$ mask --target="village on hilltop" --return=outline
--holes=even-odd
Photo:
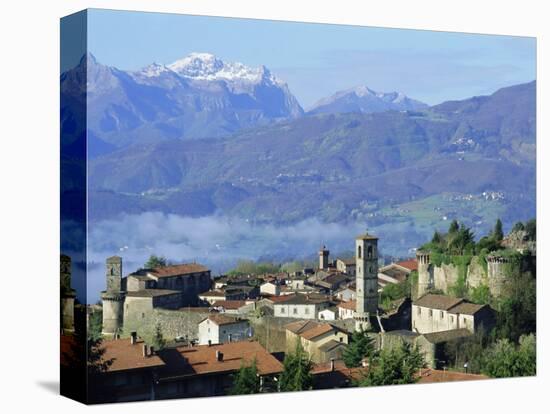
[[[79,305],[71,285],[71,258],[61,255],[62,371],[73,376],[80,365],[89,374],[89,395],[92,402],[106,402],[338,388],[358,386],[473,380],[510,375],[534,375],[534,341],[536,318],[534,313],[536,266],[536,238],[534,221],[518,224],[505,236],[499,219],[492,233],[476,241],[468,228],[453,221],[447,233],[435,232],[432,241],[417,249],[415,256],[383,265],[379,251],[379,238],[367,232],[349,240],[355,251],[353,256],[332,258],[326,245],[319,248],[317,265],[292,271],[231,273],[214,277],[207,265],[198,263],[168,264],[163,258],[152,257],[143,269],[126,275],[123,270],[124,258],[116,256],[105,259],[106,288],[98,305]],[[525,371],[503,370],[500,353],[506,347],[508,353],[524,359]],[[79,365],[75,359],[84,336],[89,360]]]

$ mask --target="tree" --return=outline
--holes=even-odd
[[[536,219],[532,219],[528,221],[527,221],[525,225],[525,231],[527,232],[527,236],[528,240],[535,241],[536,241]]]
[[[418,371],[426,366],[425,360],[418,347],[414,347],[408,343],[404,342],[401,346],[381,351],[379,355],[371,360],[367,374],[358,382],[360,386],[392,385],[396,384],[408,384],[416,382],[418,378]]]
[[[515,223],[512,229],[512,232],[516,232],[525,230],[525,227],[523,223],[522,222],[518,222],[516,223]]]
[[[311,389],[313,380],[311,372],[312,366],[312,362],[309,356],[302,346],[299,340],[297,340],[294,352],[286,355],[283,364],[283,371],[280,377],[280,391],[299,391]]]
[[[155,334],[154,332],[153,338],[151,342],[151,346],[153,346],[155,350],[159,351],[163,349],[166,345],[166,341],[163,336],[160,324],[158,323],[157,322],[155,329]]]
[[[366,331],[355,331],[352,336],[351,340],[347,347],[343,353],[343,358],[344,362],[348,368],[357,367],[361,366],[363,359],[367,357],[370,358],[375,355],[374,338],[369,337]]]
[[[254,394],[260,392],[260,380],[258,375],[257,366],[255,358],[252,363],[248,366],[242,364],[237,374],[233,376],[233,386],[230,392],[231,395],[235,395]]]
[[[496,241],[502,241],[504,237],[504,235],[502,225],[500,218],[496,221],[492,234],[492,238]]]
[[[147,269],[151,269],[159,267],[163,267],[167,266],[167,262],[166,258],[161,256],[151,255],[148,260],[143,266]]]
[[[96,340],[102,338],[102,311],[94,311],[89,315],[89,320],[88,339]]]
[[[444,242],[444,238],[442,234],[440,232],[436,231],[435,231],[431,241],[432,244],[440,245],[441,244]]]
[[[499,378],[536,375],[536,340],[533,334],[521,337],[518,346],[515,345],[507,339],[499,339],[487,352],[482,372],[492,377]]]
[[[457,220],[455,218],[450,224],[448,232],[449,234],[453,234],[457,232],[459,229],[459,225]]]

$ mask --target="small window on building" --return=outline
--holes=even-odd
[[[367,255],[367,256],[369,259],[372,258],[373,254],[373,248],[372,246],[368,246]]]
[[[357,255],[360,260],[362,257],[362,247],[360,246],[358,246],[358,253]]]
[[[433,316],[433,312],[431,308],[429,311],[429,316],[432,317]]]
[[[285,313],[285,309],[283,306],[281,309],[281,313]]]
[[[343,337],[340,337],[339,340],[341,342],[343,342]]]
[[[464,316],[463,321],[463,323],[466,324],[467,322],[466,318]]]
[[[417,314],[420,315],[421,315],[421,309],[419,306],[417,309]]]
[[[443,319],[444,317],[444,312],[442,311],[440,311],[440,318]]]
[[[298,309],[296,308],[293,309],[293,314],[297,314],[298,313]]]
[[[145,313],[142,313],[142,319],[145,318]]]

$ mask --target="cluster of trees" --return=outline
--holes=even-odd
[[[235,268],[228,272],[228,276],[252,275],[257,275],[269,273],[276,273],[280,271],[280,267],[272,263],[266,262],[259,262],[259,263],[249,260],[239,260]]]
[[[508,338],[496,338],[492,335],[485,335],[481,331],[472,336],[452,341],[445,345],[445,356],[454,369],[461,369],[467,365],[467,372],[479,373],[498,378],[536,375],[536,334],[521,335],[516,343]]]
[[[348,368],[361,367],[364,361],[368,360],[369,369],[365,375],[356,381],[356,385],[361,386],[370,386],[400,384],[407,384],[416,382],[418,378],[417,374],[420,369],[426,366],[424,358],[419,349],[405,342],[386,350],[378,351],[375,349],[374,338],[369,336],[368,332],[362,331],[353,333],[351,340],[343,355],[344,362]]]

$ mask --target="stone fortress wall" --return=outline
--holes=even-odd
[[[431,289],[444,292],[444,294],[451,294],[452,287],[456,285],[460,277],[460,267],[453,264],[448,264],[442,263],[439,267],[431,262],[429,253],[423,252],[417,252],[417,259],[419,264],[418,269],[418,282],[417,297],[421,296]],[[465,283],[468,288],[476,288],[482,286],[487,286],[491,294],[496,297],[501,295],[506,282],[506,266],[508,262],[508,258],[495,256],[487,256],[487,271],[482,265],[478,256],[472,256],[471,260],[466,270],[466,276]]]

